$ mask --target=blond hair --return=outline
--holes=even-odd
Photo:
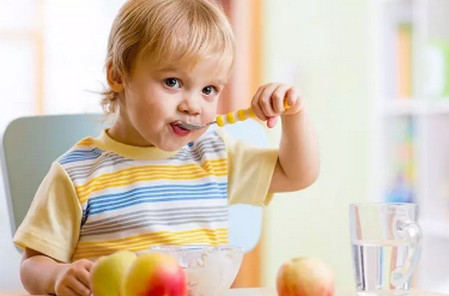
[[[154,67],[161,67],[174,64],[186,65],[192,68],[199,60],[210,57],[229,58],[233,63],[235,48],[235,39],[230,25],[220,5],[212,0],[129,0],[121,8],[113,23],[109,38],[106,62],[106,67],[111,67],[112,73],[118,73],[123,77],[131,77],[134,65],[137,59],[141,57],[149,58]],[[117,111],[117,93],[108,87],[103,93],[103,97],[101,103],[107,115]]]

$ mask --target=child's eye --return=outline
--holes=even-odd
[[[213,86],[207,86],[203,88],[202,92],[207,95],[216,95],[218,92],[217,88]]]
[[[181,86],[180,83],[179,79],[175,78],[168,78],[164,80],[165,85],[171,88],[179,88]]]

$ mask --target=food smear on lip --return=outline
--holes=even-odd
[[[177,122],[173,122],[170,124],[174,133],[179,136],[186,136],[190,134],[191,130],[182,128],[180,125],[182,123],[179,121],[175,121]]]

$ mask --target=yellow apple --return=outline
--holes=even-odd
[[[121,296],[145,296],[149,295],[154,296],[187,296],[187,281],[184,271],[175,258],[167,254],[163,253],[152,252],[139,255],[130,267],[122,283],[122,292]]]
[[[120,294],[121,283],[124,276],[133,262],[137,257],[135,253],[128,251],[120,251],[110,255],[101,257],[96,260],[91,271],[92,292],[93,292],[95,296],[119,296]]]
[[[299,258],[294,258],[282,264],[278,271],[276,285],[279,296],[333,296],[335,283],[334,276],[330,268],[322,261],[316,258],[298,257]]]

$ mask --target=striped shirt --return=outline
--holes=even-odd
[[[31,248],[65,262],[86,258],[92,259],[121,250],[142,251],[155,244],[226,244],[228,240],[228,204],[240,202],[261,205],[267,202],[268,188],[277,158],[276,150],[258,149],[231,140],[219,130],[209,132],[175,152],[166,152],[154,147],[135,147],[116,142],[104,132],[97,138],[87,138],[82,140],[55,161],[37,193],[27,216],[15,235],[14,241],[18,246]],[[257,184],[258,188],[247,189],[248,182]],[[252,169],[242,169],[249,165]]]

